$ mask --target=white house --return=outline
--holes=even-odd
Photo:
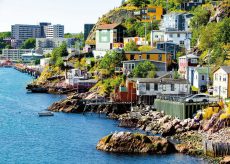
[[[45,66],[49,65],[50,61],[50,58],[42,58],[44,59],[40,59],[40,65],[41,67],[45,67]]]
[[[195,68],[194,72],[193,83],[192,85],[196,87],[196,88],[200,88],[202,86],[207,86],[207,82],[209,77],[208,76],[208,67],[199,67]]]
[[[230,96],[230,66],[222,66],[214,72],[213,79],[213,94],[214,96],[218,96],[223,98],[226,99],[224,98],[229,98]]]
[[[97,83],[97,80],[93,79],[88,79],[92,76],[86,72],[88,71],[77,69],[71,69],[67,74],[67,76],[65,82],[68,86],[75,88],[79,91],[77,92],[83,92],[87,91],[93,86]]]
[[[170,42],[180,45],[182,47],[186,46],[185,45],[185,41],[186,39],[191,39],[191,32],[185,31],[173,31],[157,30],[153,30],[151,33],[151,45],[155,45],[158,42]],[[189,47],[187,48],[190,49],[189,46],[190,48],[190,40],[188,42]]]
[[[137,95],[140,96],[155,96],[163,94],[164,95],[182,95],[189,94],[190,90],[190,84],[188,84],[188,81],[184,79],[180,79],[164,78],[145,78],[141,79],[137,79]]]

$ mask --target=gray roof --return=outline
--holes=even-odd
[[[181,79],[165,78],[141,78],[136,81],[139,81],[139,83],[154,83],[169,84],[188,84],[188,81],[185,79]]]
[[[156,63],[166,63],[162,61],[150,60],[146,59],[142,59],[140,60],[130,60],[122,61],[122,63],[136,63],[141,62],[148,61]]]
[[[168,52],[157,49],[155,49],[150,51],[145,52],[137,51],[127,51],[124,53],[137,54],[147,54],[145,53],[150,54],[163,54]]]
[[[188,53],[187,58],[192,59],[190,58],[194,58],[198,59],[199,57],[193,54],[189,54]],[[184,58],[186,58],[186,55],[184,56],[179,57],[179,59]]]
[[[226,73],[230,73],[230,66],[220,66],[220,68],[224,70]]]

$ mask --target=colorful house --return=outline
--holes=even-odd
[[[213,78],[213,96],[217,96],[221,97],[225,99],[225,98],[229,98],[230,96],[230,66],[221,66],[221,67],[217,69],[214,73]]]
[[[117,102],[131,102],[135,103],[137,101],[136,90],[136,80],[134,79],[127,79],[126,81],[126,85],[124,86],[120,86],[115,89],[115,92],[113,96],[113,100]]]
[[[160,71],[167,71],[167,67],[172,63],[171,54],[161,50],[155,49],[153,50],[148,52],[144,52],[136,51],[125,52],[125,55],[127,60],[122,62],[123,64],[123,68],[125,72],[132,72],[132,71],[135,67],[137,65],[141,62],[148,61],[152,62],[158,69]]]
[[[193,82],[194,72],[194,71],[198,64],[198,61],[199,57],[193,54],[189,54],[181,57],[179,57],[179,70],[178,70],[180,75],[184,78],[188,79],[191,84]]]
[[[141,21],[146,22],[152,22],[154,20],[161,20],[163,13],[163,8],[160,6],[148,6],[147,8],[143,8],[139,10],[134,12],[134,15],[140,18]]]
[[[148,41],[144,40],[146,39],[142,37],[128,37],[124,38],[124,46],[126,46],[126,44],[132,41],[134,41],[138,47],[139,46],[148,45]]]
[[[113,45],[116,45],[116,47],[119,42],[119,44],[123,44],[123,40],[125,31],[125,26],[124,28],[121,24],[117,24],[113,23],[115,24],[104,24],[99,26],[96,31],[96,50],[110,50],[114,48]]]
[[[197,88],[201,88],[203,86],[207,86],[208,78],[208,67],[197,67],[196,69],[195,67],[194,74],[192,85]]]

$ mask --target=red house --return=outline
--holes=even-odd
[[[136,80],[134,79],[127,79],[126,82],[126,86],[120,86],[115,89],[115,92],[113,96],[113,100],[116,102],[131,102],[135,103],[137,101],[136,88]]]

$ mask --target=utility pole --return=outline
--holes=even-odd
[[[207,77],[207,89],[208,89],[210,82],[209,78],[210,70],[210,50],[208,50],[208,64]]]

